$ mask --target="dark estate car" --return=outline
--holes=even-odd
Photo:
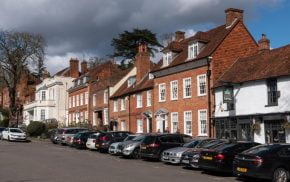
[[[181,134],[153,134],[146,136],[144,140],[142,142],[140,148],[140,154],[141,158],[148,159],[156,159],[160,160],[163,151],[172,148],[176,147],[183,146],[184,143],[189,143],[192,139],[192,137],[187,135]]]
[[[233,161],[236,155],[242,152],[260,144],[253,142],[231,142],[233,143],[225,144],[213,149],[209,149],[201,151],[198,165],[201,169],[213,171],[226,172],[233,172],[232,168],[233,164]]]
[[[73,147],[78,148],[76,149],[81,149],[86,148],[86,143],[88,139],[91,134],[100,133],[99,131],[82,131],[74,135],[72,146]]]
[[[266,144],[268,145],[263,145],[252,148],[241,153],[236,156],[233,165],[233,172],[239,176],[243,176],[259,178],[264,179],[272,179],[273,182],[286,182],[289,180],[290,162],[290,144]]]
[[[224,144],[226,144],[230,141],[225,140],[213,139],[206,139],[201,143],[197,146],[197,147],[187,151],[182,154],[181,161],[182,164],[187,167],[198,168],[199,168],[198,162],[199,160],[201,151],[208,149],[213,149],[220,146]]]
[[[95,146],[97,147],[95,148],[101,152],[107,152],[109,148],[109,147],[112,143],[119,142],[123,141],[127,136],[131,134],[131,132],[125,131],[114,131],[110,132],[106,132],[102,133],[97,137]]]

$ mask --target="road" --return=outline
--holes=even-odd
[[[65,146],[55,145],[48,142],[38,141],[34,141],[27,143],[0,141],[0,182],[102,182],[160,182],[164,181],[169,182],[183,182],[187,181],[208,182],[230,182],[237,181],[235,177],[227,176],[222,176],[215,174],[207,174],[202,171],[185,169],[180,166],[171,165],[167,165],[160,162],[153,162],[138,160],[131,160],[87,150],[79,150]]]

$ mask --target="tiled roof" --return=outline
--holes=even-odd
[[[114,94],[111,98],[115,98],[120,97],[131,94],[136,93],[141,91],[146,90],[153,88],[154,84],[153,79],[149,79],[148,73],[139,83],[134,83],[132,86],[128,87],[128,85],[127,81],[123,83],[123,84]]]
[[[65,76],[66,77],[70,75],[70,67],[66,67],[68,68],[65,68],[62,70],[53,75],[54,76]]]
[[[288,45],[283,47],[267,51],[264,51],[248,57],[238,59],[220,78],[215,86],[216,87],[223,85],[225,83],[238,83],[255,80],[260,80],[269,78],[273,77],[286,76],[290,75],[290,45]]]
[[[173,41],[174,42],[170,44],[163,50],[170,50],[174,52],[176,52],[178,49],[180,53],[176,56],[170,64],[169,66],[163,68],[162,65],[162,59],[159,61],[157,65],[152,71],[153,72],[175,66],[189,61],[193,61],[204,58],[210,56],[221,43],[224,39],[231,31],[240,21],[236,21],[231,27],[226,27],[226,25],[222,25],[205,32],[201,32],[201,31],[197,32],[194,36],[187,38],[179,42]],[[192,59],[193,60],[188,60],[188,44],[194,41],[198,41],[206,43],[204,47],[201,51],[196,58]]]

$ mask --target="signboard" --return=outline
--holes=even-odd
[[[233,87],[224,87],[223,92],[223,102],[226,103],[233,103],[234,100],[233,95]]]

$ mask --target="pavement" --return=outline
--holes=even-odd
[[[189,181],[206,182],[232,182],[238,180],[230,175],[225,175],[206,173],[200,170],[185,169],[181,166],[171,165],[164,164],[160,162],[154,162],[130,159],[125,159],[107,154],[103,154],[95,151],[83,150],[79,150],[66,146],[57,145],[44,141],[33,140],[26,143],[18,142],[14,142],[0,141],[0,182],[102,182],[160,182],[164,181],[169,182],[185,182]]]

